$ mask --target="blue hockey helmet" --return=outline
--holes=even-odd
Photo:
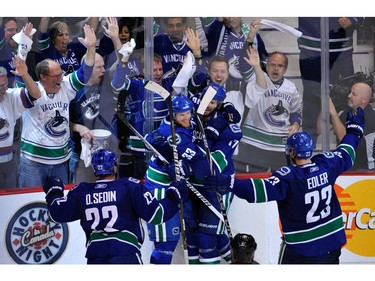
[[[297,158],[306,159],[311,157],[314,149],[314,142],[312,138],[308,133],[304,132],[298,132],[293,134],[287,139],[286,150],[286,154],[289,155],[291,150],[295,150],[295,157]]]
[[[204,88],[202,98],[207,91],[210,86],[213,87],[216,91],[216,93],[214,97],[213,96],[213,100],[217,100],[219,102],[223,102],[226,97],[226,93],[225,92],[224,87],[216,83],[213,82]]]
[[[99,149],[93,153],[92,159],[91,161],[95,176],[104,175],[111,175],[114,171],[115,173],[114,166],[117,166],[117,154],[114,152],[104,149]]]
[[[172,106],[174,114],[188,111],[193,109],[193,104],[191,100],[186,96],[182,94],[177,94],[179,95],[172,96]]]
[[[249,234],[239,233],[232,239],[231,243],[232,255],[232,262],[235,263],[252,263],[256,249],[257,249],[257,244],[253,236]]]

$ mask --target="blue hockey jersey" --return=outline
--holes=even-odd
[[[143,186],[139,180],[132,178],[121,178],[114,181],[101,180],[94,183],[81,183],[74,187],[65,197],[51,198],[47,201],[51,218],[55,221],[60,222],[68,222],[79,220],[87,239],[87,247],[86,258],[92,258],[103,257],[111,255],[118,256],[139,253],[144,240],[144,234],[140,218],[151,224],[159,224],[169,219],[179,211],[178,204],[167,197],[161,201],[156,200],[148,190]]]
[[[159,28],[156,32],[154,36],[154,52],[162,56],[163,74],[163,78],[166,78],[176,73],[176,70],[178,70],[182,67],[185,55],[191,50],[185,42],[186,38],[186,34],[182,41],[178,43],[173,43],[167,34],[163,32],[163,30]]]
[[[118,100],[118,95],[125,95],[120,99],[123,99],[125,109],[129,123],[142,135],[145,135],[145,129],[144,127],[146,118],[154,120],[153,128],[158,128],[164,117],[168,116],[168,106],[166,101],[158,93],[152,93],[152,102],[153,110],[148,114],[147,110],[150,100],[145,94],[145,83],[144,79],[138,79],[134,77],[126,77],[125,73],[127,68],[123,68],[120,63],[116,68],[112,83],[112,87],[114,91],[115,99]],[[137,154],[138,153],[142,155],[145,153],[145,148],[141,139],[132,132],[131,131],[129,138],[129,147],[132,152]],[[172,85],[177,76],[173,76],[162,80],[162,84],[161,86],[171,93],[173,89]]]
[[[233,175],[235,172],[234,166],[232,158],[242,136],[241,128],[236,124],[231,124],[226,121],[220,112],[215,112],[214,115],[218,122],[222,124],[222,128],[215,127],[219,132],[218,138],[214,140],[208,138],[208,144],[210,151],[213,167],[215,174]],[[219,212],[221,209],[216,193],[206,191],[203,186],[204,177],[211,174],[207,160],[208,159],[200,159],[191,163],[192,169],[191,182],[210,202]],[[217,216],[206,208],[202,203],[199,209],[198,220],[199,231],[212,234],[221,234],[224,232],[225,226],[223,221],[219,220]],[[228,213],[233,197],[233,193],[229,192],[221,193],[221,195],[225,209]],[[203,146],[202,142],[199,143],[204,147]]]
[[[235,195],[252,203],[259,203],[271,201],[277,201],[278,210],[285,242],[297,252],[306,256],[315,256],[327,253],[332,250],[340,249],[346,242],[346,238],[341,208],[336,194],[334,190],[335,180],[352,166],[355,160],[355,151],[359,142],[359,138],[352,134],[347,134],[335,151],[317,154],[311,158],[312,163],[299,166],[283,166],[266,179],[253,178],[240,180],[236,179],[232,190]]]

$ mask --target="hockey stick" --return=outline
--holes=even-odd
[[[208,144],[207,138],[205,133],[204,128],[202,121],[203,116],[206,109],[209,104],[215,95],[216,94],[216,90],[212,87],[210,86],[207,90],[204,96],[201,101],[197,110],[197,121],[199,129],[201,133],[206,153],[208,158],[208,162],[211,174],[212,175],[216,174],[215,173],[215,172],[212,165],[212,160],[210,150]],[[221,194],[218,192],[216,192],[217,198],[219,202],[222,215],[223,215],[225,225],[230,241],[232,241],[233,237],[227,213],[224,204]]]
[[[175,170],[176,180],[180,181],[181,177],[180,172],[180,166],[178,157],[177,144],[175,128],[175,124],[173,111],[171,95],[166,100],[168,106],[171,128],[172,139],[173,157],[175,166]],[[181,229],[182,227],[181,233],[183,241],[183,248],[185,263],[189,265],[188,250],[187,246],[186,229],[184,217],[183,201],[181,199],[180,206],[180,215]]]
[[[159,94],[163,99],[167,101],[168,98],[170,98],[170,94],[166,89],[155,82],[153,81],[148,81],[145,85],[145,89],[149,90],[150,91]]]
[[[212,87],[210,86],[207,90],[204,96],[201,100],[199,106],[197,110],[197,120],[199,128],[201,132],[202,137],[206,152],[210,170],[212,176],[214,173],[212,163],[212,159],[211,157],[207,139],[204,131],[204,127],[202,121],[203,116],[206,109],[212,100],[216,93],[216,90]]]
[[[173,156],[175,167],[175,171],[176,181],[180,181],[181,177],[180,172],[180,167],[178,159],[177,145],[175,127],[173,110],[172,105],[172,99],[170,93],[165,89],[163,87],[152,81],[150,81],[145,85],[145,89],[155,92],[162,96],[165,101],[167,102],[168,106],[170,120],[171,128],[172,140]],[[183,248],[185,263],[189,264],[187,244],[186,231],[184,216],[183,202],[181,198],[180,205],[180,214],[181,232]]]
[[[118,113],[120,120],[124,122],[133,133],[138,136],[149,150],[151,151],[166,165],[170,164],[168,160],[164,158],[162,154],[145,139],[128,121],[125,117],[123,113]],[[187,183],[188,188],[212,211],[220,220],[224,222],[224,221],[222,214],[209,202],[210,201],[203,196],[190,182],[186,181]]]

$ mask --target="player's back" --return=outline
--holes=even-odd
[[[133,210],[133,193],[140,183],[138,180],[130,178],[123,178],[113,181],[108,181],[104,180],[93,183],[80,183],[76,188],[72,190],[70,196],[76,197],[75,201],[78,206],[81,206],[81,224],[84,229],[95,229],[95,231],[116,232],[127,228],[135,223],[138,223],[138,217]]]
[[[97,257],[109,254],[114,254],[118,255],[119,253],[128,254],[134,252],[138,252],[143,241],[143,234],[141,230],[141,222],[138,215],[135,210],[135,193],[144,191],[143,187],[137,179],[129,178],[123,178],[113,181],[98,181],[95,183],[82,183],[70,192],[70,199],[72,199],[76,206],[80,206],[81,219],[81,225],[88,236],[87,257]]]
[[[278,174],[283,186],[287,192],[286,199],[277,202],[279,211],[280,218],[286,242],[292,244],[296,251],[303,253],[307,252],[313,255],[321,253],[321,251],[333,249],[339,247],[345,243],[345,233],[342,231],[343,227],[342,212],[334,189],[334,185],[337,175],[329,171],[330,164],[314,163],[304,165],[283,167],[274,173]]]

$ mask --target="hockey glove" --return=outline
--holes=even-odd
[[[205,132],[207,139],[209,139],[213,141],[216,141],[218,138],[220,134],[218,130],[212,126],[208,126],[205,128]]]
[[[186,161],[184,160],[179,160],[178,163],[180,174],[181,176],[185,178],[189,178],[190,174],[190,167]],[[175,169],[175,163],[172,163],[166,166],[166,171],[168,174],[170,178],[174,179],[176,178]]]
[[[212,116],[211,117],[207,122],[206,128],[212,127],[213,128],[218,132],[214,134],[218,135],[217,136],[224,130],[228,127],[228,124],[221,113],[217,113]],[[207,130],[211,130],[213,129],[209,129]]]
[[[166,192],[166,196],[171,199],[175,202],[178,203],[182,200],[184,200],[187,198],[189,190],[187,186],[186,181],[185,179],[181,178],[180,181],[173,181],[170,185]]]
[[[228,192],[232,186],[232,180],[231,176],[227,175],[219,174],[220,175],[206,176],[205,178],[204,187],[207,191],[216,192]]]
[[[54,177],[48,177],[43,187],[43,189],[46,194],[45,198],[47,201],[47,203],[51,199],[55,197],[63,197],[64,195],[64,184],[62,180],[60,178],[56,177],[52,176]]]
[[[237,110],[232,103],[228,102],[227,102],[223,104],[224,105],[220,108],[220,112],[222,112],[222,114],[225,120],[230,123],[239,123],[241,120],[241,116],[239,112]]]
[[[346,119],[346,133],[351,134],[357,135],[360,138],[364,137],[363,136],[365,122],[365,118],[363,109],[359,106],[356,111],[352,110],[348,111]]]
[[[156,129],[145,136],[145,138],[151,145],[157,149],[158,149],[165,146],[169,147],[169,149],[171,149],[169,145],[166,137],[161,133],[159,129]]]
[[[167,138],[160,133],[159,129],[157,129],[145,136],[145,139],[161,154],[164,158],[168,159],[172,156],[173,150],[172,152],[172,148],[169,144]]]

